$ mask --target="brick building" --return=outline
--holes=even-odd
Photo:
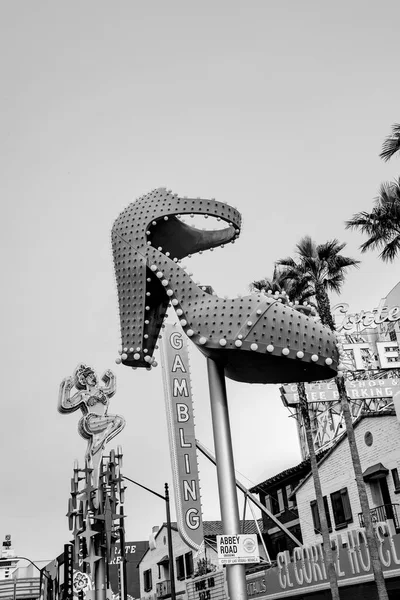
[[[399,531],[400,457],[400,424],[393,409],[391,412],[380,412],[363,414],[354,423],[355,435],[372,514],[375,521],[386,521],[394,533]],[[346,433],[331,447],[319,463],[319,471],[328,520],[331,525],[332,535],[348,530],[363,527],[360,503]],[[322,540],[319,530],[319,522],[316,508],[314,486],[311,474],[308,474],[295,490],[303,540],[304,544],[314,543]]]

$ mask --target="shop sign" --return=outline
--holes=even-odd
[[[64,544],[64,581],[63,600],[73,600],[74,587],[73,586],[74,583],[73,578],[74,575],[73,570],[73,563],[74,559],[73,552],[73,548],[72,544]]]
[[[315,589],[322,589],[330,587],[324,561],[322,542],[313,544],[295,547],[292,552],[287,551],[281,552],[277,555],[277,567],[272,568],[264,571],[263,576],[259,573],[247,577],[248,594],[250,599],[261,595],[261,588],[264,588],[262,598],[280,598],[283,591],[293,595],[311,592]],[[350,585],[359,581],[359,577],[365,575],[373,575],[370,554],[364,529],[359,528],[331,537],[331,541],[334,551],[334,563],[338,579],[341,585]],[[384,572],[389,571],[400,576],[400,534],[390,535],[387,523],[380,522],[375,525],[375,533],[378,543],[378,554]]]
[[[391,322],[395,322],[400,320],[400,306],[391,307],[385,306],[385,299],[382,299],[377,307],[371,311],[365,311],[363,310],[358,313],[349,313],[349,305],[346,303],[339,303],[332,308],[332,312],[336,320],[336,328],[338,332],[348,333],[365,329],[373,329],[384,323]],[[339,320],[343,314],[342,321]]]
[[[375,398],[389,398],[394,397],[396,393],[400,391],[400,378],[382,378],[384,379],[345,381],[347,396],[352,400]],[[308,402],[328,402],[340,399],[335,381],[328,381],[330,382],[315,384],[305,384],[305,388]],[[287,405],[294,405],[299,403],[299,397],[296,384],[290,384],[281,387],[281,393]]]
[[[217,571],[212,573],[211,573],[195,578],[186,584],[187,598],[189,600],[226,600],[227,596],[226,593],[225,578],[224,571]]]
[[[248,600],[256,599],[261,596],[265,596],[265,592],[267,591],[266,583],[266,579],[265,572],[259,573],[246,577],[246,584],[247,590]]]
[[[234,535],[217,535],[217,544],[218,560],[221,565],[234,564],[240,564],[260,562],[258,543],[256,534],[238,534]]]
[[[203,530],[198,469],[194,423],[193,405],[190,376],[188,347],[186,337],[178,324],[166,324],[163,338],[162,351],[162,365],[169,439],[175,497],[178,530],[185,543],[197,551],[203,540]]]

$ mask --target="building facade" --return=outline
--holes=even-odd
[[[8,600],[12,598],[15,600],[36,600],[40,594],[40,569],[45,565],[47,561],[37,561],[33,564],[26,559],[19,558],[12,546],[11,535],[6,535],[2,545],[0,556],[0,600]]]
[[[310,471],[310,460],[306,459],[297,465],[281,472],[271,477],[250,489],[251,493],[258,494],[260,501],[293,535],[302,544],[302,536],[296,500],[296,496],[291,494],[299,483]],[[270,517],[263,513],[262,517],[267,549],[270,557],[273,561],[280,551],[291,550],[295,546],[295,542],[282,531]]]
[[[182,539],[174,522],[171,527],[174,562],[175,588],[176,594],[181,600],[190,600],[193,588],[193,579],[201,585],[207,586],[212,579],[212,592],[219,590],[222,600],[226,598],[225,587],[225,569],[219,565],[216,547],[216,536],[223,534],[221,521],[203,521],[204,543],[198,552],[193,551]],[[171,584],[169,564],[167,527],[165,522],[160,528],[154,528],[149,547],[139,564],[140,592],[141,600],[149,600],[166,599],[171,597]],[[257,526],[253,520],[241,521],[241,530],[245,533],[258,534]],[[266,555],[261,541],[259,538],[259,551],[261,559],[266,563]],[[258,526],[262,532],[263,525],[261,518],[258,522]]]
[[[368,413],[360,416],[354,424],[354,430],[373,520],[377,522],[386,522],[393,534],[399,532],[400,468],[400,424],[393,409],[391,412]],[[332,535],[340,534],[363,527],[361,508],[347,438],[345,433],[326,454],[319,463],[319,473],[326,506],[326,512]],[[322,537],[319,531],[319,521],[316,506],[313,480],[309,473],[295,490],[304,545],[321,542]]]

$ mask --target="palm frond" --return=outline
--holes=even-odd
[[[383,250],[379,255],[382,260],[386,262],[390,262],[394,260],[400,252],[400,235],[396,235],[390,242],[388,242],[385,246]]]
[[[360,249],[363,254],[368,250],[379,250],[383,246],[391,239],[382,233],[382,232],[377,230],[376,232],[371,234],[369,238],[365,242],[360,245]]]
[[[261,292],[270,290],[273,292],[277,291],[281,291],[281,288],[277,289],[277,282],[272,279],[266,277],[262,279],[257,281],[252,282],[249,287],[250,291],[256,291]]]
[[[278,266],[280,266],[292,268],[297,268],[297,264],[293,258],[291,257],[286,257],[288,258],[280,259],[276,262],[277,267]]]
[[[345,279],[344,273],[341,271],[342,272],[338,272],[330,277],[326,277],[324,283],[324,287],[339,294],[344,283]]]
[[[363,211],[354,214],[351,219],[345,222],[346,229],[360,229],[361,233],[365,233],[369,234],[373,228],[375,221],[373,215],[373,213],[369,213],[365,211]]]
[[[361,261],[351,258],[353,257],[347,257],[339,254],[327,260],[327,263],[329,272],[339,271],[340,270],[344,270],[349,267],[353,266],[357,268]]]
[[[310,258],[315,257],[316,253],[316,246],[311,237],[307,235],[302,238],[298,244],[296,244],[297,253],[301,256]]]
[[[391,135],[386,138],[383,143],[381,152],[379,156],[386,162],[397,152],[400,150],[400,124],[395,123],[392,127],[392,131]]]
[[[316,250],[319,260],[327,260],[333,256],[338,254],[346,245],[345,243],[339,243],[338,239],[334,239],[322,244],[316,245]]]

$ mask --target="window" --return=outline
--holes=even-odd
[[[344,488],[331,494],[331,499],[333,514],[335,522],[336,529],[346,527],[348,523],[352,522],[353,520],[349,498],[347,488]]]
[[[269,497],[270,510],[273,515],[280,513],[279,509],[279,505],[278,501],[277,492],[278,491],[274,490],[269,494],[268,498]]]
[[[373,434],[369,431],[367,431],[364,436],[364,440],[366,445],[370,447],[373,443]]]
[[[269,494],[269,501],[270,507],[268,507],[268,502],[266,502],[266,506],[270,509],[271,513],[275,515],[280,513],[285,510],[285,503],[284,490],[280,489],[274,490]],[[268,496],[266,499],[267,500]]]
[[[310,503],[314,527],[314,533],[321,533],[321,526],[318,509],[317,503],[316,499]],[[326,495],[323,498],[325,511],[328,527],[329,532],[332,532],[332,527],[330,515],[329,508]]]
[[[185,578],[185,568],[184,555],[183,555],[176,557],[176,576],[178,580],[184,580]]]
[[[192,552],[189,552],[184,555],[178,556],[176,559],[176,576],[178,580],[183,580],[192,577],[194,570],[193,560],[193,556]]]
[[[193,560],[193,556],[192,552],[190,552],[185,554],[185,563],[186,575],[186,579],[192,577],[194,570]]]
[[[266,495],[265,498],[265,505],[268,511],[269,510],[272,514],[272,506],[271,497],[270,495]]]
[[[391,470],[393,480],[395,491],[396,492],[400,492],[400,480],[397,468]]]
[[[287,505],[289,509],[297,508],[296,507],[296,498],[294,495],[292,499],[289,498],[291,493],[293,489],[293,485],[291,484],[286,486],[286,496],[288,500],[288,504]]]
[[[144,583],[144,591],[151,591],[152,587],[152,573],[151,569],[147,569],[149,570],[144,571],[143,575]]]
[[[277,492],[278,503],[279,511],[280,513],[284,511],[285,509],[285,505],[284,501],[283,490],[282,489],[278,489]]]

